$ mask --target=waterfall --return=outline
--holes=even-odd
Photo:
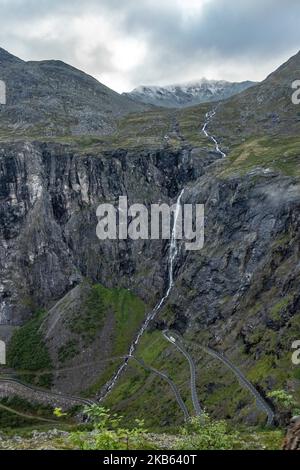
[[[215,115],[216,114],[216,110],[214,110],[207,112],[205,118],[207,119],[206,120],[202,129],[202,131],[205,135],[208,138],[214,143],[216,152],[219,153],[224,159],[227,155],[220,149],[220,146],[218,142],[214,136],[209,134],[206,129],[208,125],[211,120]]]
[[[177,199],[174,214],[174,218],[169,249],[168,260],[168,285],[165,293],[163,296],[155,306],[149,313],[146,318],[135,339],[132,343],[127,357],[114,376],[111,380],[104,395],[100,399],[99,401],[103,401],[113,388],[127,365],[130,357],[133,355],[142,336],[152,320],[154,319],[170,295],[174,282],[174,265],[178,252],[178,244],[177,235],[179,231],[179,216],[181,209],[181,200],[184,192],[183,188]],[[180,222],[181,224],[181,217]]]

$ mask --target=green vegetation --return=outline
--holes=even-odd
[[[144,449],[148,447],[144,437],[146,431],[142,420],[136,420],[135,427],[130,429],[121,426],[122,417],[115,414],[111,415],[109,410],[95,405],[85,408],[84,412],[90,419],[93,424],[94,431],[93,435],[89,434],[86,432],[77,432],[72,434],[70,439],[74,446],[81,450],[121,450]]]
[[[16,428],[22,428],[31,425],[39,425],[42,420],[49,420],[53,421],[52,407],[38,404],[34,404],[16,396],[14,397],[4,398],[0,400],[0,427],[6,431]]]
[[[115,130],[109,135],[105,135],[101,136],[94,134],[79,136],[71,135],[69,126],[66,126],[66,122],[56,122],[56,128],[57,132],[53,132],[53,136],[45,135],[44,131],[45,129],[44,125],[36,125],[25,132],[22,130],[18,132],[0,128],[0,140],[8,141],[10,139],[23,141],[24,139],[33,141],[54,142],[58,142],[68,146],[70,150],[75,150],[81,154],[95,154],[109,150],[120,149],[160,149],[166,146],[175,149],[179,149],[182,145],[182,138],[192,146],[199,147],[209,148],[213,149],[213,146],[201,132],[202,127],[205,121],[205,113],[211,108],[211,104],[204,104],[192,108],[180,110],[174,110],[163,108],[158,108],[144,112],[128,114],[115,122]],[[178,129],[175,128],[178,123]]]
[[[206,414],[203,419],[195,418],[190,419],[182,428],[176,429],[172,435],[164,434],[149,434],[145,428],[142,420],[136,420],[132,426],[124,425],[123,417],[115,413],[113,414],[107,409],[95,405],[85,409],[85,413],[90,417],[93,432],[87,431],[72,432],[69,438],[72,448],[84,450],[139,450],[144,449],[199,450],[237,450],[256,449],[277,450],[281,448],[283,439],[283,432],[276,430],[268,431],[256,429],[233,429],[224,421],[213,420]]]
[[[19,377],[22,378],[22,370],[35,372],[52,369],[52,364],[50,356],[42,336],[39,330],[45,314],[43,311],[38,311],[34,316],[34,317],[16,331],[14,333],[9,344],[7,354],[7,360],[8,366],[13,368],[19,371]],[[51,386],[52,377],[51,373],[39,376],[34,374],[25,376],[25,381],[41,386]]]
[[[156,431],[161,430],[162,426],[169,429],[182,423],[183,416],[172,391],[166,381],[153,373],[146,370],[140,365],[131,359],[125,372],[105,401],[105,405],[111,408],[115,411],[124,414],[129,423],[133,423],[136,418],[144,416],[147,421],[147,426]],[[145,364],[167,373],[176,383],[185,398],[187,397],[189,407],[190,406],[189,379],[189,370],[185,360],[164,338],[160,330],[146,331],[141,339],[135,354],[136,357],[143,360]]]
[[[128,352],[128,348],[130,344],[142,323],[145,317],[146,311],[146,307],[143,301],[130,291],[123,289],[113,289],[107,294],[109,300],[113,306],[115,319],[116,323],[114,332],[113,347],[113,355],[116,356],[125,354]]]
[[[62,418],[68,415],[68,414],[63,412],[61,408],[57,407],[56,407],[53,412],[54,416],[56,416],[58,418]]]
[[[70,414],[63,413],[60,408],[52,409],[48,406],[34,405],[16,397],[0,400],[0,424],[6,439],[0,442],[0,448],[17,449],[40,449],[93,450],[136,450],[158,449],[169,450],[248,450],[276,450],[281,449],[283,440],[283,432],[279,430],[267,430],[250,427],[234,427],[227,421],[214,420],[206,414],[204,419],[192,418],[181,427],[174,427],[172,434],[148,432],[142,419],[137,419],[130,425],[124,417],[98,405],[87,406],[83,411],[89,418],[89,424],[75,424],[70,418]],[[68,431],[68,435],[41,435],[33,438],[32,434],[34,430],[36,435],[53,430],[53,428]],[[20,435],[21,440],[10,440],[10,436]]]
[[[130,343],[138,327],[144,318],[145,314],[145,305],[139,298],[129,291],[125,289],[109,289],[99,284],[92,286],[85,303],[76,316],[72,317],[72,321],[69,325],[71,332],[80,336],[87,345],[94,341],[97,335],[102,328],[108,315],[113,315],[115,322],[113,345],[113,356],[125,354]],[[63,349],[62,353],[74,350],[75,345],[73,343],[65,345],[67,349]]]
[[[252,428],[239,429],[239,436],[234,446],[233,450],[281,450],[283,445],[284,433],[282,430],[278,429],[272,430],[268,429],[268,430]]]
[[[126,355],[133,340],[146,315],[146,306],[143,301],[131,292],[125,289],[109,289],[96,284],[93,288],[93,293],[89,303],[90,307],[88,315],[89,318],[95,318],[96,322],[91,330],[90,326],[94,324],[90,320],[89,327],[90,338],[94,338],[101,327],[104,318],[108,315],[113,316],[114,322],[113,329],[111,333],[112,350],[110,357],[118,357]],[[113,375],[123,359],[116,359],[109,362],[105,371],[92,387],[85,391],[84,395],[89,396],[100,389]],[[82,327],[81,334],[85,335],[85,316],[83,311],[80,321]]]
[[[142,113],[132,113],[116,121],[116,129],[112,134],[101,136],[92,134],[79,136],[72,135],[66,125],[58,126],[59,132],[54,133],[53,137],[44,135],[44,126],[37,126],[19,134],[8,130],[0,131],[0,141],[3,137],[6,141],[11,137],[15,140],[22,140],[26,137],[27,140],[48,142],[58,142],[66,145],[80,153],[98,153],[103,151],[121,148],[129,149],[138,148],[146,148],[150,149],[157,148],[161,148],[166,142],[164,138],[166,134],[170,132],[172,127],[172,118],[173,114],[170,110],[162,109],[158,109]]]
[[[298,136],[280,137],[259,137],[251,138],[236,147],[230,155],[227,168],[223,173],[225,176],[237,172],[244,174],[255,167],[259,166],[266,169],[270,169],[278,171],[286,175],[293,176],[300,176],[300,140]]]
[[[160,109],[161,110],[150,111],[146,113],[132,114],[129,115],[119,121],[116,133],[111,136],[113,145],[116,149],[118,147],[125,148],[152,148],[154,147],[159,148],[164,142],[164,136],[170,131],[172,114],[168,110]]]
[[[0,405],[0,428],[3,430],[8,430],[13,429],[20,428],[32,425],[38,425],[40,420],[36,419],[31,419],[31,418],[14,413],[9,409],[6,409],[6,404],[5,406],[4,404],[5,408]]]
[[[168,384],[153,373],[147,371],[131,360],[125,372],[106,400],[105,405],[125,415],[130,424],[137,416],[145,416],[147,427],[156,432],[161,431],[162,426],[167,433],[182,424],[183,416]],[[233,373],[217,360],[210,357],[191,343],[189,350],[197,365],[197,388],[200,401],[212,417],[224,416],[237,426],[255,416],[256,425],[264,426],[266,422],[266,415],[256,405],[251,394],[243,388]],[[279,338],[277,332],[268,328],[262,328],[262,332],[258,329],[252,333],[257,336],[260,355],[253,350],[257,356],[254,361],[251,356],[252,352],[245,352],[242,342],[236,345],[234,356],[229,355],[230,359],[244,372],[246,376],[254,385],[260,387],[266,394],[270,389],[270,380],[274,380],[274,387],[286,386],[287,380],[296,379],[298,369],[291,364],[291,354],[281,352],[279,357],[273,351],[283,347],[281,341],[292,332],[288,327],[284,336]],[[163,337],[161,331],[153,330],[145,333],[136,352],[136,357],[143,359],[146,364],[166,373],[176,383],[192,416],[193,410],[191,402],[189,369],[185,360]],[[206,343],[205,332],[197,331],[195,337],[185,338],[197,343]],[[295,402],[299,404],[299,387],[295,385]],[[157,413],[151,413],[154,407]]]
[[[201,420],[198,418],[192,418],[182,429],[182,433],[183,439],[179,440],[176,446],[177,449],[182,450],[229,450],[234,448],[239,442],[239,433],[230,431],[225,421],[213,421],[207,414]]]
[[[292,299],[292,295],[290,295],[284,298],[279,301],[274,305],[273,306],[270,311],[270,317],[275,321],[280,321],[281,319],[281,314],[283,310],[284,312]]]
[[[285,411],[290,411],[293,416],[298,415],[300,414],[300,409],[298,408],[298,404],[293,395],[289,393],[284,390],[276,390],[268,393],[268,397],[274,400],[276,404],[280,407],[279,408]]]
[[[203,105],[185,109],[181,110],[177,112],[177,117],[180,128],[180,131],[184,139],[188,141],[192,146],[197,147],[201,147],[208,148],[214,151],[214,144],[206,137],[202,131],[203,126],[206,120],[205,115],[210,108],[211,110],[211,104],[203,104]]]
[[[83,306],[82,311],[80,311],[72,318],[72,322],[70,322],[70,331],[80,336],[83,340],[85,344],[90,344],[95,338],[98,332],[100,331],[104,324],[107,313],[108,313],[107,308],[108,306],[106,293],[106,289],[99,285],[92,286],[85,303]],[[63,351],[60,351],[63,357],[67,354],[73,351],[76,346],[73,341],[65,345]]]
[[[58,358],[61,364],[73,358],[80,353],[78,344],[76,340],[69,340],[68,342],[59,348],[58,354]]]

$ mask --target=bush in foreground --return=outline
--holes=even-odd
[[[239,433],[230,431],[225,421],[217,421],[213,420],[207,415],[203,415],[201,418],[197,417],[191,418],[187,424],[181,430],[182,437],[177,441],[176,449],[181,450],[227,450],[234,449],[239,439]]]
[[[142,449],[147,446],[144,436],[146,432],[144,428],[144,422],[141,420],[136,420],[136,426],[132,430],[121,426],[121,422],[123,417],[116,414],[110,414],[109,410],[97,405],[92,405],[84,409],[84,414],[86,414],[93,426],[94,430],[92,433],[82,432],[73,432],[70,439],[73,445],[82,450],[123,450]]]

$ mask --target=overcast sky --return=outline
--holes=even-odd
[[[1,27],[0,32],[0,46],[25,60],[60,59],[83,70],[117,91],[128,91],[139,85],[162,85],[196,80],[203,77],[236,81],[247,80],[261,80],[300,49],[300,0],[0,0]]]

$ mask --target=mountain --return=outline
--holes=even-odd
[[[61,61],[51,60],[36,62],[25,62],[0,48],[0,78],[6,82],[7,92],[7,105],[0,108],[1,117],[0,134],[22,135],[25,131],[33,136],[74,135],[92,134],[103,135],[112,132],[115,128],[116,119],[131,112],[142,111],[147,107],[128,98],[120,95],[102,84],[92,77]]]
[[[125,96],[130,97],[139,102],[170,108],[182,108],[195,105],[206,102],[213,102],[226,99],[254,85],[256,83],[250,81],[246,81],[239,83],[233,83],[225,81],[209,80],[204,78],[199,81],[185,84],[180,84],[161,87],[155,86],[141,86],[133,90],[129,93],[124,93]]]
[[[173,265],[174,284],[165,302],[140,339],[135,354],[153,369],[165,372],[174,380],[192,414],[189,363],[161,333],[167,328],[181,334],[195,363],[197,388],[203,406],[212,416],[250,425],[265,424],[265,414],[255,407],[253,398],[224,364],[211,358],[203,348],[207,346],[229,358],[264,398],[272,390],[289,390],[300,401],[300,370],[291,363],[291,344],[300,337],[300,267],[299,263],[300,229],[300,129],[299,108],[291,103],[291,81],[299,76],[299,53],[262,82],[225,101],[178,109],[156,108],[124,115],[115,121],[116,131],[105,137],[63,135],[53,124],[53,138],[32,136],[31,107],[34,103],[21,79],[19,90],[22,99],[23,135],[16,139],[1,133],[0,162],[0,338],[8,341],[8,373],[57,391],[99,397],[121,364],[147,315],[166,293],[170,281],[169,240],[108,240],[100,242],[96,235],[96,209],[101,202],[117,202],[120,195],[127,195],[130,203],[174,203],[183,189],[182,203],[205,204],[205,244],[201,251],[187,252],[180,242]],[[167,383],[131,360],[104,404],[131,420],[144,416],[148,428],[169,428],[182,423],[182,413]],[[77,89],[70,81],[70,73],[85,80],[93,80],[65,65],[20,63],[11,59],[5,70],[42,70],[58,66],[52,78],[60,77],[59,89]],[[285,418],[272,402],[279,424]],[[51,109],[61,109],[61,100],[54,100]],[[11,114],[11,125],[18,125]]]
[[[24,63],[22,60],[11,54],[7,51],[2,48],[0,48],[0,65],[3,67],[8,64],[19,64]]]
[[[232,98],[229,103],[221,103],[215,121],[215,125],[219,127],[219,135],[227,135],[227,139],[235,139],[240,140],[254,134],[257,136],[276,135],[296,136],[298,132],[300,119],[299,114],[298,107],[292,103],[292,84],[300,75],[300,51],[272,73],[261,83]]]

